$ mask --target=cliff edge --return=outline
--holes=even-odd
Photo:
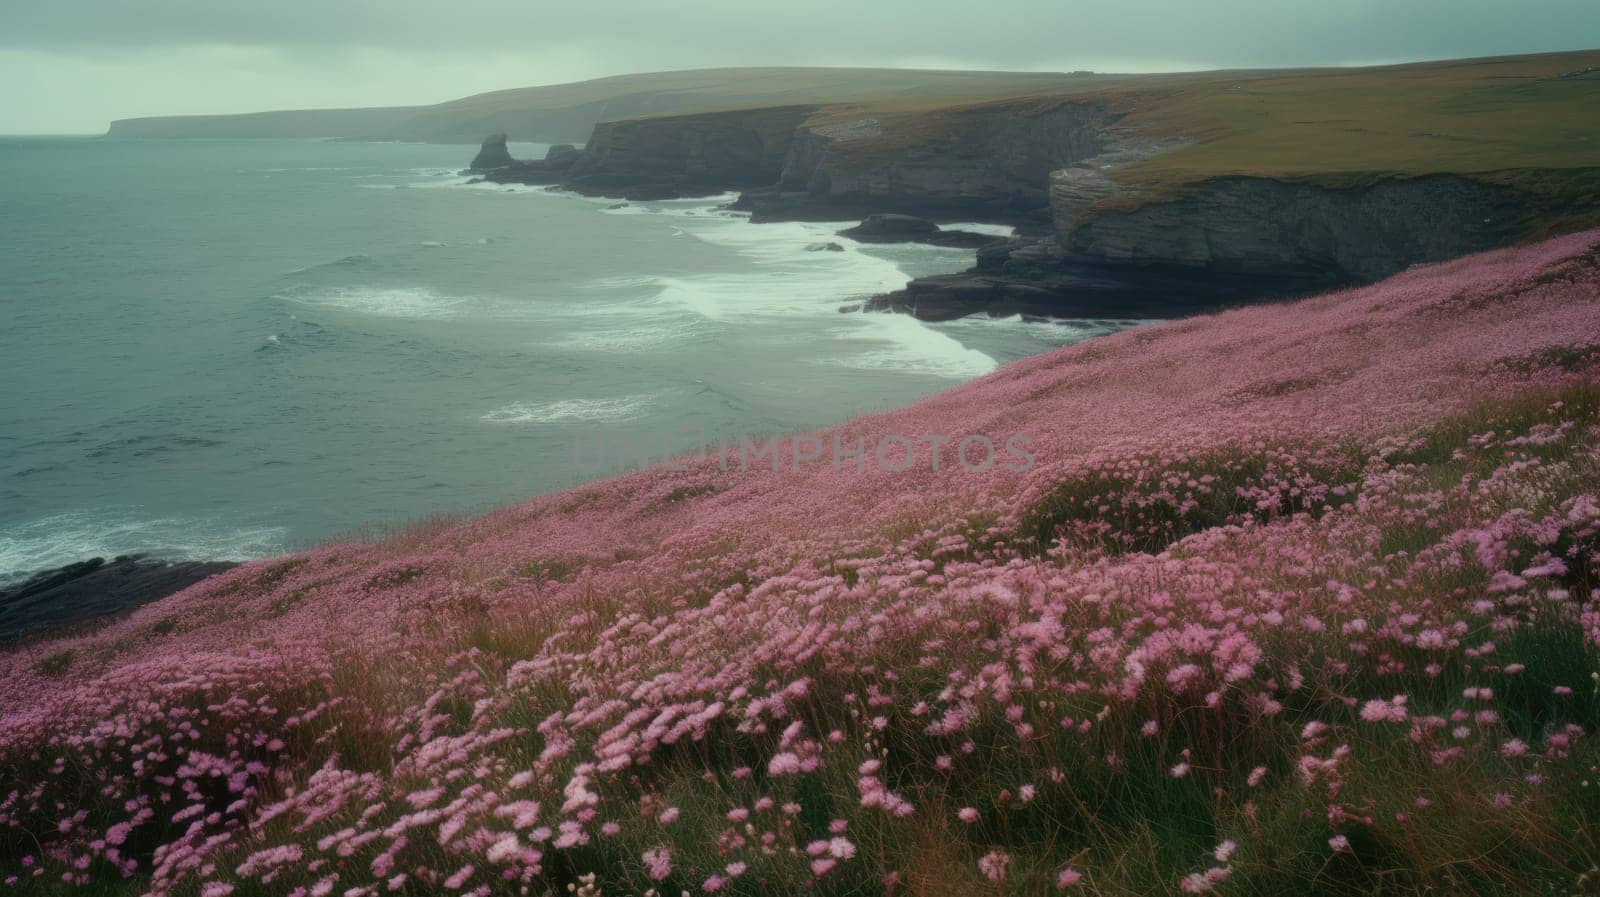
[[[591,194],[643,199],[741,192],[734,205],[757,220],[842,220],[887,213],[1015,225],[1021,239],[991,250],[965,275],[924,279],[869,305],[941,318],[967,313],[1154,316],[1373,281],[1415,265],[1600,224],[1600,119],[1582,112],[1600,101],[1600,51],[1355,69],[1210,73],[1087,84],[1046,94],[952,103],[926,99],[744,107],[600,123],[564,177],[543,181]]]

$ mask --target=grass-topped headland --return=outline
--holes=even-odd
[[[1351,188],[1380,180],[1443,174],[1460,175],[1529,193],[1543,204],[1527,223],[1530,236],[1546,236],[1594,224],[1600,214],[1600,131],[1600,50],[1341,69],[1212,72],[1079,81],[1063,89],[975,102],[942,102],[922,97],[835,106],[819,112],[814,122],[835,126],[866,117],[877,122],[879,134],[850,142],[845,150],[862,161],[892,157],[911,148],[955,139],[996,109],[1032,116],[1066,105],[1095,104],[1114,113],[1117,126],[1161,148],[1116,169],[1112,177],[1129,189],[1105,202],[1108,208],[1127,208],[1171,198],[1211,179],[1242,176]]]

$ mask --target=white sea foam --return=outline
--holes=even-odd
[[[1009,238],[1016,236],[1017,228],[1009,225],[969,222],[964,223],[941,224],[941,229],[949,231],[962,231]]]
[[[868,347],[865,351],[822,359],[820,363],[863,369],[908,371],[959,379],[966,379],[987,374],[998,366],[997,361],[983,352],[969,348],[953,337],[927,326],[909,315],[884,313],[849,316],[855,327],[835,334],[841,339],[863,343]]]
[[[939,330],[959,332],[965,330],[1006,330],[1019,331],[1042,339],[1074,341],[1155,322],[1142,320],[1025,318],[1019,314],[1002,317],[974,314],[933,325]]]
[[[711,320],[725,321],[755,317],[835,315],[842,302],[901,287],[908,278],[895,263],[847,247],[845,252],[811,251],[806,247],[830,241],[837,224],[794,222],[752,225],[739,218],[719,218],[686,224],[686,231],[698,240],[734,250],[754,265],[752,272],[661,279],[660,301],[679,306]]]
[[[407,189],[461,189],[495,193],[528,194],[551,196],[573,196],[545,186],[518,184],[505,184],[483,181],[474,176],[465,176],[452,172],[435,174],[430,181],[407,181],[399,183],[363,183],[356,186],[363,189],[384,190]]]
[[[306,305],[360,314],[394,318],[423,319],[452,317],[460,313],[467,299],[442,296],[428,289],[415,287],[388,288],[376,287],[352,287],[331,289],[292,297],[292,300]]]
[[[704,323],[691,318],[675,317],[663,321],[658,313],[653,319],[641,325],[582,329],[570,331],[546,343],[550,348],[588,352],[609,352],[654,350],[691,341],[706,330]]]
[[[593,201],[606,204],[601,211],[606,214],[626,216],[649,215],[677,218],[718,219],[747,219],[748,213],[729,210],[720,207],[737,200],[739,193],[727,193],[713,196],[682,200],[672,200],[645,202],[624,202],[596,197],[587,197]]]
[[[614,289],[631,288],[659,284],[659,278],[654,275],[616,275],[592,279],[585,284],[584,288],[609,290]]]
[[[481,419],[486,422],[504,424],[623,421],[636,417],[649,408],[655,396],[650,395],[635,395],[606,399],[568,399],[537,403],[526,402],[512,403],[484,414]]]
[[[281,527],[235,525],[223,519],[203,517],[142,518],[127,510],[61,513],[0,529],[0,582],[17,581],[35,572],[95,557],[111,557],[123,554],[146,554],[158,557],[210,560],[244,560],[275,555],[287,551],[287,530]]]
[[[855,242],[836,239],[836,232],[852,222],[791,222],[751,225],[740,216],[703,217],[681,216],[678,223],[694,238],[734,250],[753,264],[753,272],[660,278],[656,302],[708,321],[735,324],[757,324],[764,319],[801,317],[825,318],[831,332],[842,340],[847,351],[822,363],[872,370],[898,370],[958,379],[981,375],[995,368],[998,362],[985,353],[964,347],[959,340],[906,315],[840,315],[841,304],[903,287],[909,277],[895,262],[864,251]],[[844,246],[844,251],[814,251],[807,247],[834,242]]]

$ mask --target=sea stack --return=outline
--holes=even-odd
[[[507,135],[503,133],[489,135],[483,142],[479,152],[472,161],[470,168],[474,171],[487,171],[511,166],[515,161],[510,154],[507,145]]]

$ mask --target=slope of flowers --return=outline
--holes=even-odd
[[[1600,579],[1600,231],[1409,272],[1369,288],[1130,331],[1021,362],[904,410],[849,422],[821,439],[1026,434],[1037,462],[1030,470],[966,470],[922,441],[904,473],[814,461],[797,470],[726,470],[718,457],[632,474],[472,519],[245,566],[82,636],[24,645],[0,657],[0,891],[313,896],[421,893],[754,894],[1582,893],[1600,873]]]

